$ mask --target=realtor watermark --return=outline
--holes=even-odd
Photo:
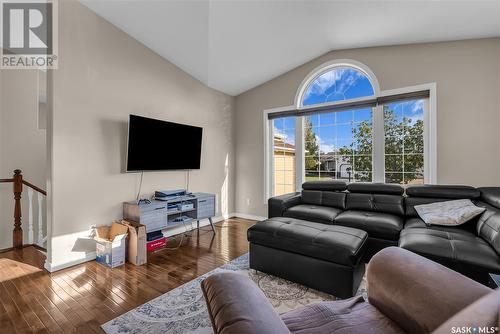
[[[1,36],[1,58],[0,69],[57,69],[58,61],[57,53],[58,49],[57,4],[57,0],[0,0]]]
[[[451,327],[451,333],[454,334],[494,334],[499,333],[499,328],[494,326],[465,326],[461,327]]]

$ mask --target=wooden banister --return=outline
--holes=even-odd
[[[27,181],[24,181],[21,170],[17,169],[14,171],[14,175],[12,179],[0,179],[0,183],[13,183],[13,189],[15,205],[14,206],[14,219],[13,242],[13,248],[23,248],[23,231],[21,225],[22,225],[21,196],[23,189],[23,184],[42,194],[46,196],[48,194],[44,190],[34,185]]]
[[[21,248],[23,245],[23,233],[21,225],[21,219],[22,215],[21,210],[21,196],[23,184],[21,170],[17,169],[14,171],[13,184],[13,188],[15,204],[14,211],[14,219],[13,242],[13,248]]]
[[[23,180],[23,184],[42,194],[46,196],[47,195],[46,191],[45,191],[42,189],[34,185],[27,181]]]

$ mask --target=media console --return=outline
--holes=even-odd
[[[124,219],[135,221],[146,226],[147,233],[181,225],[186,223],[190,223],[195,220],[197,221],[197,227],[199,230],[199,221],[203,219],[208,219],[215,234],[215,230],[212,219],[215,215],[215,195],[206,193],[193,193],[189,195],[179,196],[171,199],[157,200],[153,200],[149,203],[132,201],[123,203],[123,213]]]

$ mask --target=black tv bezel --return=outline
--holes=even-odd
[[[160,119],[148,117],[140,115],[133,114],[129,114],[129,119],[127,125],[126,151],[126,156],[124,170],[125,173],[136,173],[157,172],[180,171],[198,170],[201,169],[202,160],[203,136],[203,127],[193,125],[189,124],[167,121]],[[186,168],[164,169],[158,169],[134,170],[136,169],[131,170],[128,168],[129,156],[130,124],[130,120],[132,116],[144,118],[161,122],[168,123],[196,128],[201,129],[201,140],[199,166],[198,168]]]

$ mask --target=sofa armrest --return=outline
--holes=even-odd
[[[492,290],[460,274],[432,261],[406,250],[395,247],[389,247],[376,254],[371,260],[367,268],[368,298],[370,303],[395,322],[408,333],[428,333],[436,329],[448,319]]]
[[[289,208],[296,205],[302,204],[301,193],[297,192],[298,193],[292,193],[279,196],[273,197],[268,200],[268,218],[274,217],[278,217],[282,216],[285,211]]]
[[[267,299],[261,290],[247,277],[237,273],[231,272],[223,272],[214,274],[202,281],[201,286],[207,305],[208,310],[212,323],[214,333],[219,334],[227,333],[256,334],[267,333],[286,334],[290,334],[289,330]]]

